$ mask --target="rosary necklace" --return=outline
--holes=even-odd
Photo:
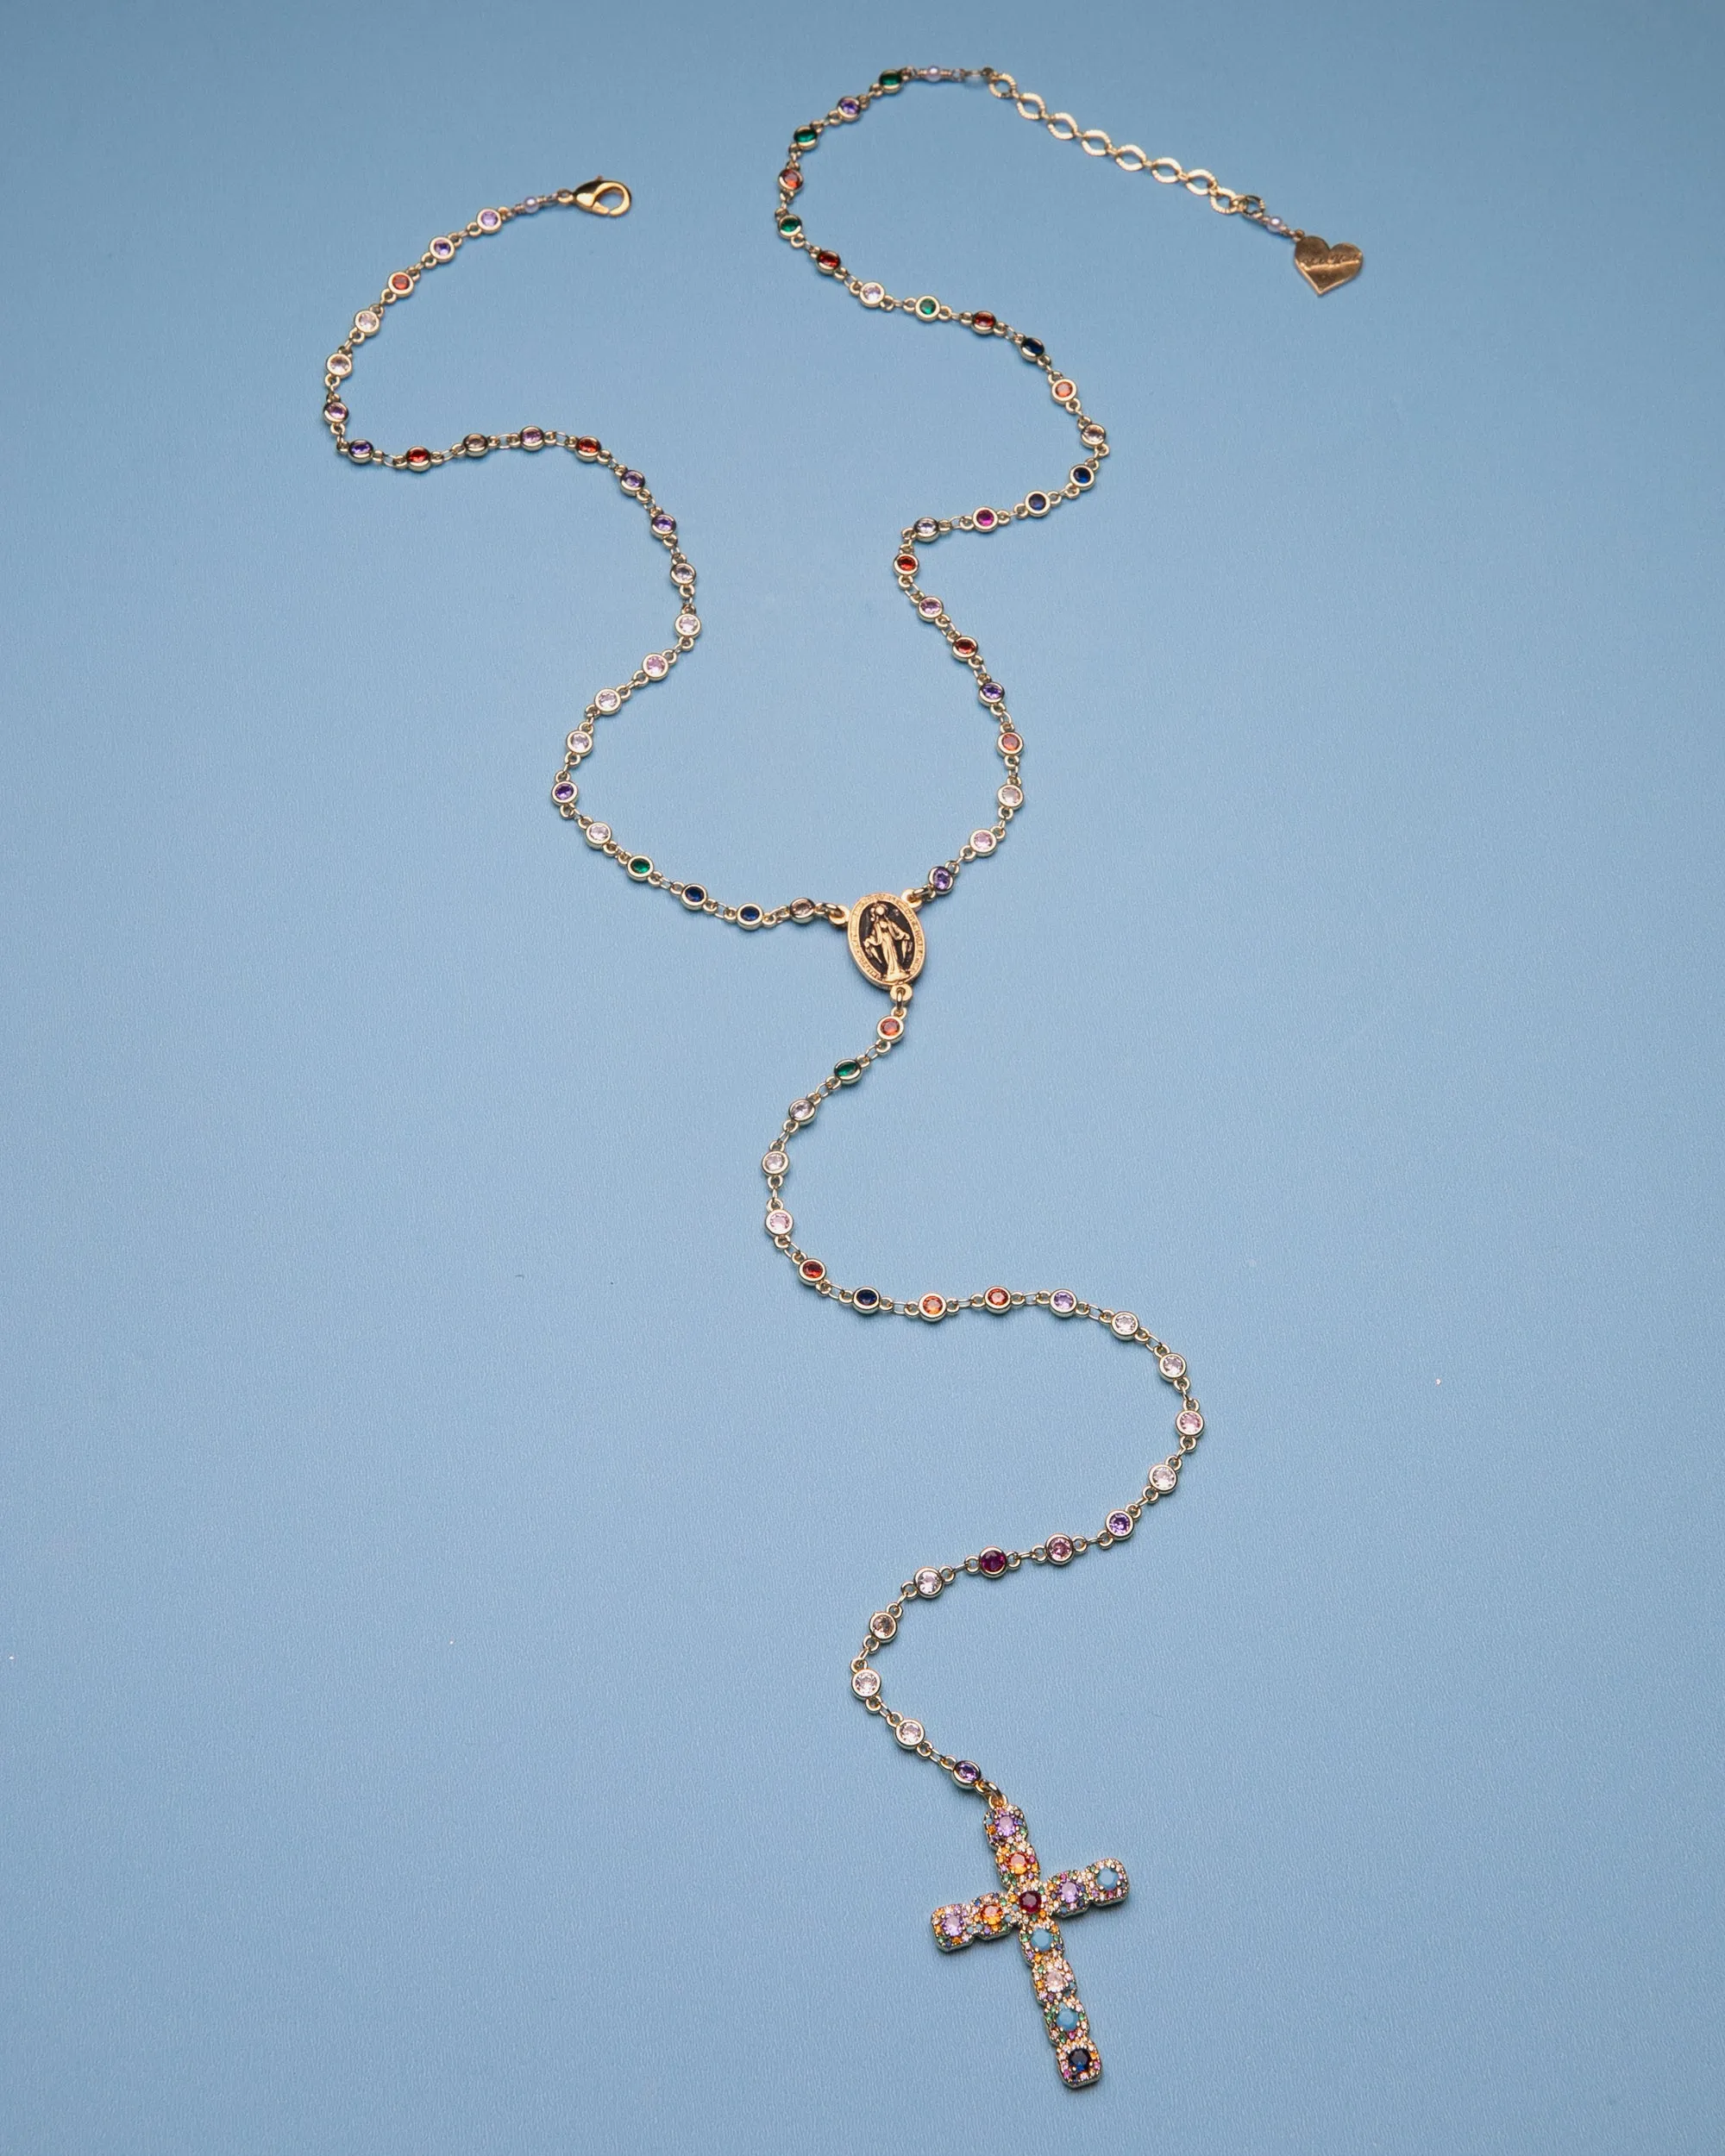
[[[1294,266],[1320,296],[1354,278],[1363,265],[1358,248],[1331,245],[1271,216],[1258,197],[1224,189],[1212,174],[1084,128],[998,70],[885,70],[869,87],[796,130],[777,182],[776,232],[866,309],[926,324],[955,324],[1025,362],[1076,425],[1080,454],[1063,478],[1004,508],[983,505],[956,517],[921,516],[900,533],[892,572],[917,617],[942,638],[993,728],[1003,774],[991,816],[915,886],[836,904],[800,897],[773,906],[731,902],[667,873],[582,808],[576,772],[594,749],[594,727],[671,672],[701,635],[693,564],[643,475],[592,436],[530,425],[504,435],[471,433],[448,448],[386,452],[349,434],[345,389],[358,347],[380,333],[389,309],[413,296],[423,277],[518,218],[560,206],[614,219],[630,210],[630,190],[605,179],[480,212],[465,228],[434,238],[419,260],[394,273],[327,361],[323,415],[338,451],[351,465],[417,472],[500,451],[561,449],[612,474],[665,552],[679,607],[672,642],[647,655],[628,679],[598,690],[573,731],[549,791],[557,812],[635,883],[667,894],[688,912],[747,931],[823,923],[844,933],[852,961],[889,1001],[869,1044],[793,1102],[760,1163],[766,1184],[765,1232],[807,1288],[862,1317],[893,1315],[932,1325],[972,1311],[1003,1318],[1024,1309],[1094,1322],[1107,1338],[1151,1355],[1158,1377],[1176,1395],[1175,1450],[1151,1468],[1142,1489],[1091,1533],[1051,1532],[1027,1551],[991,1545],[956,1563],[919,1568],[873,1616],[849,1670],[851,1691],[910,1756],[928,1762],[983,1802],[985,1838],[1000,1876],[998,1887],[932,1913],[933,1941],[944,1952],[1010,1935],[1018,1940],[1063,2084],[1075,2090],[1098,2081],[1101,2059],[1064,1949],[1063,1923],[1126,1898],[1129,1877],[1118,1859],[1044,1873],[1022,1813],[974,1762],[940,1752],[919,1720],[887,1704],[875,1661],[913,1607],[932,1602],[962,1577],[995,1583],[1029,1564],[1058,1569],[1129,1541],[1145,1513],[1170,1495],[1206,1426],[1184,1360],[1131,1310],[1088,1301],[1066,1288],[894,1296],[870,1286],[840,1285],[799,1241],[784,1194],[794,1142],[813,1125],[822,1107],[905,1041],[914,986],[925,962],[924,909],[953,893],[964,870],[995,853],[1024,803],[1022,733],[975,637],[960,630],[925,584],[927,551],[956,535],[987,536],[1078,501],[1095,485],[1110,449],[1105,429],[1083,410],[1076,384],[1054,364],[1042,342],[982,308],[957,310],[932,294],[903,298],[851,273],[837,254],[809,240],[796,206],[805,185],[804,161],[829,132],[844,128],[911,84],[980,83],[1056,138],[1165,185],[1182,186],[1223,216],[1243,217],[1293,244]]]

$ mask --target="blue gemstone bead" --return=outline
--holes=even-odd
[[[1032,361],[1038,360],[1044,355],[1046,348],[1041,341],[1029,336],[1019,339],[1019,348],[1026,358]]]
[[[1095,476],[1095,471],[1090,466],[1082,465],[1072,469],[1070,475],[1072,481],[1082,488],[1093,485]]]

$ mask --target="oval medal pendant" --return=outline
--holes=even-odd
[[[876,893],[862,897],[850,908],[846,934],[852,958],[871,983],[886,991],[914,980],[923,967],[925,951],[924,934],[914,910],[896,895]]]

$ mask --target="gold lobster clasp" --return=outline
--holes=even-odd
[[[574,191],[574,204],[586,212],[604,216],[619,216],[628,211],[631,204],[630,191],[622,182],[596,178]]]

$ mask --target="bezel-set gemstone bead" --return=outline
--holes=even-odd
[[[888,1611],[878,1611],[871,1616],[869,1627],[870,1633],[875,1639],[884,1644],[894,1638],[897,1628],[897,1620]]]
[[[500,211],[492,208],[486,208],[480,211],[475,221],[481,229],[488,233],[499,230],[503,221]]]
[[[691,611],[686,611],[680,613],[675,624],[676,630],[680,636],[693,638],[700,634],[702,625],[699,616]]]
[[[938,535],[938,524],[935,519],[929,517],[919,518],[913,528],[916,538],[923,542],[933,541]]]
[[[638,471],[629,467],[618,474],[618,484],[626,492],[639,493],[645,486],[644,476]]]
[[[840,256],[835,251],[823,249],[814,251],[812,259],[819,270],[827,274],[836,274],[842,266]]]
[[[974,1787],[981,1779],[981,1771],[975,1763],[963,1759],[957,1762],[952,1771],[955,1780],[967,1787]]]
[[[878,1291],[871,1287],[862,1287],[854,1290],[852,1297],[853,1307],[862,1314],[873,1314],[881,1307],[882,1299]]]
[[[671,580],[681,586],[687,587],[692,586],[696,580],[695,571],[692,563],[686,561],[678,561],[673,562],[670,572]]]
[[[520,438],[522,448],[528,450],[539,450],[545,445],[546,435],[543,429],[536,426],[530,426],[522,429]]]
[[[1132,1339],[1139,1329],[1138,1316],[1134,1313],[1122,1310],[1115,1312],[1109,1321],[1110,1328],[1116,1337],[1124,1339]]]
[[[647,655],[643,661],[643,670],[650,680],[661,680],[668,673],[670,661],[666,654],[656,652]]]
[[[970,834],[969,845],[978,856],[986,856],[992,853],[998,843],[995,833],[990,829],[980,829]]]
[[[967,661],[975,657],[979,649],[976,640],[967,635],[954,636],[950,645],[954,657],[962,661]]]
[[[954,887],[956,878],[954,871],[944,864],[939,864],[931,869],[927,881],[931,888],[939,894],[949,893]]]
[[[344,424],[349,416],[348,408],[339,399],[332,397],[327,401],[323,411],[327,423],[336,425]]]
[[[997,789],[997,800],[1003,809],[1014,811],[1022,806],[1025,798],[1021,788],[1015,784],[1008,783]]]
[[[677,527],[675,518],[666,511],[661,510],[654,512],[649,520],[649,528],[657,536],[667,537],[675,534]]]
[[[613,836],[612,828],[608,824],[599,821],[592,821],[585,827],[584,836],[588,843],[597,849],[602,849],[609,845]]]
[[[805,1097],[794,1101],[790,1106],[789,1112],[792,1121],[800,1125],[806,1125],[812,1120],[817,1112],[818,1103],[813,1098]]]
[[[917,1306],[919,1313],[925,1320],[932,1322],[939,1321],[946,1313],[945,1299],[940,1294],[931,1293],[924,1294]]]
[[[774,1207],[766,1213],[764,1224],[766,1232],[774,1238],[790,1235],[794,1226],[794,1216],[784,1207]]]
[[[925,295],[915,300],[913,311],[918,319],[931,322],[938,318],[939,309],[939,301],[933,295]]]
[[[943,605],[940,599],[928,595],[917,603],[917,610],[925,620],[933,621],[938,618],[943,611]]]
[[[870,1668],[854,1672],[851,1681],[852,1690],[858,1697],[865,1699],[875,1697],[879,1694],[881,1681],[878,1672]]]
[[[915,555],[906,552],[895,557],[894,565],[895,570],[900,575],[914,576],[919,571],[920,564]]]
[[[339,378],[344,378],[352,373],[353,361],[351,356],[344,353],[337,352],[330,355],[326,362],[326,373]]]
[[[1044,1546],[1048,1560],[1058,1566],[1070,1562],[1076,1552],[1073,1539],[1063,1534],[1056,1534],[1048,1538]]]
[[[794,134],[793,141],[799,149],[806,149],[814,147],[819,141],[819,129],[811,123],[797,128]]]
[[[650,858],[642,854],[630,858],[627,863],[627,872],[632,879],[643,882],[649,880],[654,872],[654,865]]]
[[[488,454],[491,445],[489,437],[477,434],[471,434],[463,439],[461,447],[464,454],[469,458],[480,457]]]
[[[919,1595],[925,1599],[933,1599],[942,1591],[944,1583],[939,1570],[931,1567],[925,1567],[919,1570],[913,1576],[913,1583]]]
[[[367,309],[360,311],[354,317],[354,330],[362,336],[376,334],[380,326],[381,317],[374,310]]]
[[[584,436],[576,438],[574,444],[574,452],[581,460],[591,461],[598,459],[603,455],[602,445],[597,438]]]
[[[877,1036],[887,1041],[894,1041],[900,1037],[904,1030],[904,1024],[901,1018],[892,1013],[882,1017],[877,1023]]]
[[[986,311],[978,311],[972,315],[971,326],[978,335],[992,335],[997,325],[996,318],[993,313]]]
[[[902,71],[890,70],[882,72],[878,78],[878,86],[882,91],[895,92],[901,89],[905,77]]]
[[[593,699],[596,709],[600,712],[608,715],[615,713],[620,707],[622,699],[620,692],[612,688],[606,688],[598,693]]]
[[[920,1722],[911,1719],[905,1719],[899,1723],[894,1732],[897,1741],[907,1750],[914,1750],[925,1741],[925,1732]]]
[[[679,895],[685,906],[692,911],[702,909],[707,902],[708,895],[706,887],[697,883],[685,885]]]
[[[346,443],[345,449],[349,460],[358,464],[367,464],[372,461],[375,454],[373,446],[369,441],[359,440]]]
[[[794,194],[800,190],[804,183],[803,176],[794,166],[787,166],[779,175],[779,185],[787,194]]]
[[[1009,1291],[1002,1286],[994,1286],[986,1290],[983,1298],[984,1306],[993,1313],[1003,1313],[1010,1309],[1012,1298]]]
[[[847,97],[839,98],[835,108],[844,121],[853,121],[858,117],[862,109],[861,101],[854,97]]]
[[[748,903],[737,907],[737,918],[738,925],[745,931],[753,931],[761,927],[764,918],[763,911],[760,906],[752,903]]]
[[[983,1576],[994,1579],[1002,1576],[1009,1568],[1009,1561],[1007,1552],[996,1546],[991,1546],[979,1554],[978,1569]]]
[[[577,788],[574,782],[565,780],[557,782],[552,788],[552,798],[561,803],[572,803],[577,799]]]
[[[1046,493],[1038,491],[1031,493],[1026,498],[1026,506],[1031,515],[1039,517],[1046,514],[1051,505],[1050,498]]]
[[[1132,1532],[1135,1522],[1131,1513],[1124,1508],[1110,1513],[1106,1522],[1107,1532],[1115,1539],[1124,1539]]]
[[[1097,423],[1090,422],[1082,426],[1080,430],[1080,439],[1088,447],[1100,447],[1106,440],[1106,429]]]
[[[1005,693],[1003,686],[992,679],[986,679],[980,684],[978,692],[980,699],[986,703],[995,704],[1004,699]]]
[[[781,1175],[787,1172],[790,1163],[788,1155],[782,1148],[774,1147],[762,1156],[762,1168],[766,1174]]]
[[[405,454],[405,462],[408,469],[421,471],[430,468],[433,461],[431,451],[423,445],[417,445],[409,448]]]
[[[1205,1427],[1203,1414],[1195,1408],[1186,1408],[1175,1418],[1175,1428],[1183,1437],[1197,1437]]]
[[[977,530],[992,531],[1001,520],[991,507],[982,506],[973,512],[972,523]]]
[[[1014,730],[1008,730],[1001,733],[999,738],[998,746],[1002,753],[1007,755],[1018,754],[1023,748],[1022,737]]]
[[[1071,468],[1070,476],[1072,482],[1082,488],[1087,488],[1094,483],[1096,474],[1094,467],[1088,465],[1079,465]]]
[[[805,1282],[812,1286],[819,1284],[825,1278],[826,1271],[824,1263],[817,1259],[809,1258],[801,1262],[798,1269],[800,1276]]]
[[[453,237],[440,235],[434,238],[430,244],[428,251],[439,262],[446,262],[452,259],[456,250],[455,243]]]
[[[1177,1482],[1177,1472],[1171,1464],[1164,1462],[1152,1469],[1148,1478],[1151,1487],[1158,1492],[1165,1495],[1174,1490]]]
[[[857,297],[865,306],[876,309],[881,305],[886,297],[884,287],[877,282],[871,281],[864,284],[859,288]]]
[[[1072,1290],[1060,1290],[1052,1292],[1050,1298],[1050,1307],[1054,1314],[1059,1317],[1070,1317],[1076,1311],[1077,1299]]]
[[[1046,347],[1041,341],[1030,335],[1021,335],[1018,340],[1019,348],[1023,356],[1032,363],[1039,362],[1045,355]]]
[[[583,726],[568,736],[567,746],[571,754],[578,757],[583,757],[591,752],[593,746],[593,736]]]
[[[1158,1357],[1158,1369],[1163,1376],[1171,1382],[1176,1382],[1186,1375],[1188,1367],[1184,1358],[1176,1353],[1170,1352]]]
[[[408,272],[398,272],[392,275],[388,281],[389,290],[398,297],[406,296],[413,291],[414,279]]]
[[[1076,385],[1070,378],[1057,376],[1051,380],[1051,392],[1056,401],[1064,404],[1076,399],[1077,396]]]
[[[844,1059],[834,1067],[833,1076],[842,1086],[851,1086],[858,1082],[863,1074],[864,1066],[857,1059]]]
[[[780,235],[787,240],[793,240],[803,232],[803,220],[794,215],[787,215],[779,221],[777,227]]]

